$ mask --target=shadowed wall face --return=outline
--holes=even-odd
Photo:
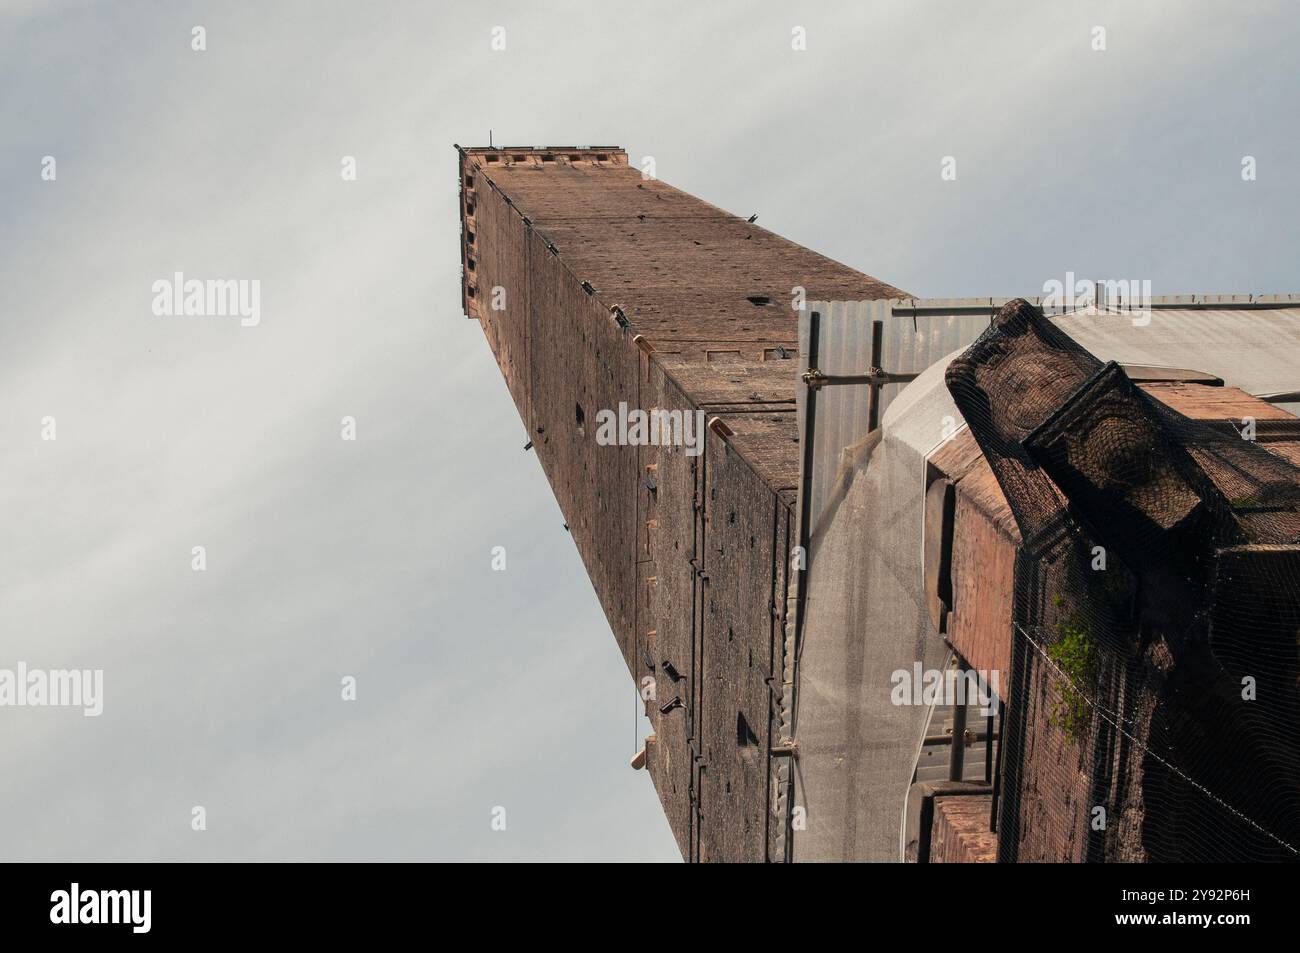
[[[1011,698],[999,829],[1002,860],[1244,861],[1293,859],[1298,855],[1294,795],[1300,760],[1291,730],[1300,707],[1297,691],[1296,605],[1300,597],[1300,473],[1282,451],[1220,424],[1188,418],[1137,387],[1115,361],[1104,365],[1024,300],[1007,303],[985,335],[946,368],[946,383],[1008,499],[1024,542],[1017,555]],[[1248,398],[1245,419],[1274,408]]]

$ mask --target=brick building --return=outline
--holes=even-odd
[[[868,447],[888,399],[931,362],[974,339],[966,323],[960,340],[929,333],[920,315],[941,311],[950,330],[974,314],[977,333],[992,322],[1002,302],[925,303],[634,170],[620,148],[459,148],[464,313],[480,323],[569,527],[636,687],[645,689],[652,729],[642,756],[684,858],[692,861],[826,859],[1146,859],[1144,836],[1151,825],[1141,797],[1141,754],[1097,721],[1083,739],[1062,736],[1049,713],[1050,672],[1027,657],[1015,634],[1013,570],[1023,545],[1006,498],[970,433],[960,433],[933,456],[916,456],[925,478],[887,501],[893,522],[915,519],[917,564],[900,571],[900,591],[918,611],[917,642],[934,639],[955,666],[1000,670],[1021,680],[1004,686],[1014,718],[977,727],[957,705],[897,723],[861,711],[856,695],[888,696],[886,662],[861,659],[857,645],[898,628],[897,620],[852,605],[838,645],[813,644],[802,681],[801,574],[790,567],[812,550],[799,548],[816,461],[800,442],[800,302],[868,302],[884,317],[864,372],[871,409],[834,421],[830,461]],[[1180,370],[1129,367],[1150,396],[1189,418],[1243,413],[1274,421],[1268,452],[1292,459],[1300,437],[1284,410],[1183,363]],[[607,445],[596,438],[600,419],[621,407],[704,416],[701,452],[675,445]],[[837,587],[829,540],[851,549],[855,526],[841,522],[820,538],[827,558],[819,609],[847,607],[858,581],[849,573]],[[1129,826],[1100,839],[1088,832],[1092,809],[1104,797]],[[1299,341],[1300,309],[1290,300],[1272,306],[1280,331]],[[911,330],[889,359],[913,362],[896,381],[880,366],[896,328]],[[893,423],[923,443],[929,422],[916,409]],[[1097,339],[1102,359],[1128,360],[1135,346]],[[899,779],[881,807],[868,782],[892,771]],[[848,668],[848,695],[825,695],[825,682]],[[810,694],[796,732],[801,680]],[[823,826],[801,834],[804,810]],[[1152,717],[1139,694],[1133,718]],[[1014,730],[1009,763],[999,739]]]
[[[799,463],[793,381],[798,317],[791,290],[801,286],[809,299],[898,297],[896,290],[630,168],[621,149],[459,149],[463,224],[464,312],[480,322],[572,533],[633,679],[655,678],[655,702],[647,706],[655,734],[645,758],[684,858],[764,860],[780,848],[781,776],[787,759],[771,754],[784,687],[785,593]],[[620,405],[705,412],[709,422],[704,453],[692,458],[678,448],[597,446],[591,430],[597,411]]]

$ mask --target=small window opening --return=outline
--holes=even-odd
[[[757,747],[759,743],[759,739],[749,725],[742,712],[738,711],[737,716],[737,746],[742,749],[750,747]]]

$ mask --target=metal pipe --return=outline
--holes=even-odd
[[[993,757],[992,753],[993,749],[992,740],[994,736],[994,709],[990,707],[986,720],[986,732],[985,769],[985,783],[992,783],[993,767]]]
[[[883,345],[883,321],[873,321],[870,357],[870,372],[872,376],[880,375],[881,354]],[[879,419],[880,389],[882,385],[878,383],[871,383],[868,398],[868,432],[878,429]]]
[[[861,375],[827,375],[810,371],[804,374],[804,383],[811,388],[839,385],[870,385],[881,386],[894,383],[908,383],[919,377],[918,373],[892,373],[874,367],[869,373]]]
[[[923,747],[936,747],[947,746],[950,742],[950,736],[946,735],[926,735],[922,743]],[[970,735],[969,740],[971,745],[982,743],[986,743],[989,739],[984,733]],[[998,739],[995,731],[992,741],[997,741]]]
[[[1004,704],[999,704],[997,712],[999,723],[999,734],[998,757],[995,763],[992,790],[990,812],[990,831],[996,834],[998,830],[998,812],[1002,767],[1004,756],[1002,733],[1005,729],[1005,709]]]
[[[782,820],[784,828],[785,861],[790,862],[793,858],[793,844],[792,815],[794,786],[794,739],[797,723],[798,662],[805,619],[808,571],[810,567],[810,527],[814,438],[816,419],[816,388],[811,386],[806,388],[805,400],[799,506],[798,543],[802,557],[799,563],[796,593],[794,645],[791,666],[792,683],[790,707],[790,738],[780,740],[790,742],[791,750],[788,756],[787,803],[786,815]],[[808,367],[810,374],[816,372],[819,352],[820,312],[812,311],[809,315]]]
[[[954,706],[953,715],[952,740],[950,754],[949,781],[963,781],[966,740],[967,708],[964,697],[962,702]],[[969,668],[965,660],[960,660],[958,666],[959,680],[964,679]]]
[[[796,610],[795,658],[798,658],[804,624],[808,572],[810,568],[810,556],[809,551],[812,484],[812,474],[814,458],[814,439],[816,420],[816,387],[806,387],[802,453],[799,526],[799,544],[801,556],[797,587]],[[808,367],[810,374],[817,370],[819,355],[820,312],[812,311],[809,315]]]
[[[893,316],[914,317],[920,315],[973,315],[994,314],[1012,299],[993,298],[989,299],[960,299],[956,301],[925,299],[907,299],[891,306]],[[1189,296],[1160,296],[1153,299],[1140,310],[1274,310],[1293,309],[1300,305],[1300,295],[1288,294],[1269,296],[1278,300],[1224,301],[1185,301],[1176,299]],[[1055,315],[1061,313],[1062,305],[1048,306],[1042,297],[1027,297],[1029,302]],[[1128,306],[1112,309],[1107,313],[1123,315],[1139,309]]]

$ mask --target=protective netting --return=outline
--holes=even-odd
[[[998,809],[999,860],[1241,861],[1300,860],[1300,469],[1258,443],[1251,420],[1216,423],[1189,419],[1146,395],[1114,363],[1102,364],[1025,301],[1005,306],[992,327],[947,368],[947,385],[1007,498],[1023,539],[1016,567],[1011,689],[1004,713]]]
[[[917,760],[933,705],[897,704],[891,699],[891,676],[919,664],[926,670],[946,670],[950,649],[932,634],[924,594],[917,582],[921,577],[926,455],[941,438],[935,408],[946,403],[941,391],[904,391],[891,411],[899,425],[880,427],[844,450],[824,506],[812,527],[809,557],[810,577],[804,634],[799,650],[795,730],[799,745],[794,802],[807,811],[806,829],[794,832],[794,860],[902,860],[901,824]]]

